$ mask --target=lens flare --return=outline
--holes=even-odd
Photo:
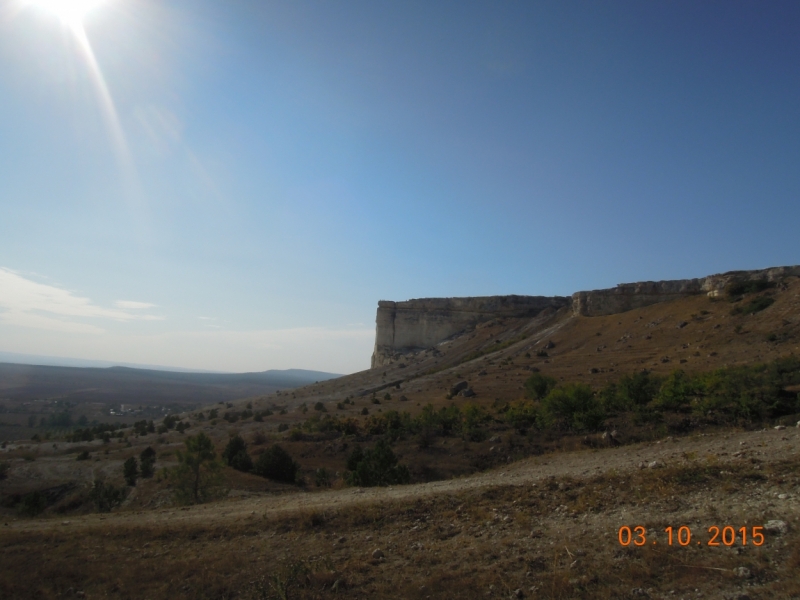
[[[56,16],[71,27],[75,28],[80,27],[85,16],[93,9],[104,2],[104,0],[28,0],[28,4],[42,9]]]
[[[123,175],[129,185],[135,185],[137,179],[133,163],[113,99],[86,33],[83,22],[86,16],[94,9],[107,2],[107,0],[21,0],[18,5],[19,9],[33,8],[56,17],[71,31],[79,53],[88,68],[103,117],[111,140],[112,146]]]

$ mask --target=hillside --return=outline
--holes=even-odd
[[[692,280],[679,286],[648,283],[616,288],[553,304],[514,299],[513,310],[493,315],[497,302],[461,303],[458,332],[437,331],[447,337],[427,347],[383,346],[376,368],[335,379],[182,412],[178,417],[188,430],[114,430],[112,438],[7,443],[0,457],[10,468],[0,487],[7,522],[0,587],[8,597],[55,597],[69,589],[114,597],[260,598],[269,597],[532,597],[559,598],[686,597],[735,598],[800,597],[797,496],[800,492],[797,421],[800,417],[800,278],[790,269]],[[225,467],[226,498],[190,508],[175,505],[173,471],[188,435],[210,435],[220,455],[231,436],[241,435],[254,462],[276,441],[298,462],[300,488]],[[413,484],[374,488],[348,486],[344,475],[355,448],[370,452],[386,441]],[[89,491],[97,478],[122,486],[122,463],[148,446],[156,451],[158,476],[140,482],[111,514],[94,515]],[[759,527],[775,520],[762,547],[708,547],[708,527]],[[588,390],[586,419],[570,420],[549,408],[554,398]],[[702,547],[668,546],[664,527],[691,526]],[[616,538],[621,525],[647,527],[648,546],[622,546]],[[637,406],[625,405],[623,390],[633,382],[645,383],[651,396]],[[39,518],[23,517],[23,498],[38,491],[46,498]],[[712,391],[735,384],[735,406],[721,401]],[[15,582],[15,566],[36,572],[35,583]],[[553,392],[533,398],[530,380],[533,375]],[[685,392],[684,404],[668,404],[676,384]],[[435,305],[440,325],[454,304]],[[109,555],[96,572],[81,565]],[[157,576],[141,579],[135,574],[153,571]],[[405,320],[415,328],[425,317]]]

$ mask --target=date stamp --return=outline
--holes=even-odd
[[[730,547],[738,544],[742,546],[752,545],[761,546],[765,543],[764,526],[741,527],[737,529],[730,525],[720,527],[713,525],[707,529],[708,536],[700,540],[694,538],[694,544],[715,547],[723,546]],[[644,546],[648,544],[647,536],[648,532],[644,526],[624,526],[618,529],[618,541],[623,546]],[[667,545],[688,546],[693,543],[693,533],[690,527],[684,525],[677,528],[670,526],[665,528]],[[651,544],[656,545],[658,540],[651,540]]]

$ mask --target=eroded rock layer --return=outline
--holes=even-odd
[[[558,309],[569,305],[571,301],[568,297],[510,296],[415,299],[401,302],[379,301],[376,322],[376,339],[372,362],[373,368],[392,362],[397,353],[416,349],[429,348],[478,323],[500,317],[534,317],[547,308]]]
[[[748,271],[735,271],[693,279],[621,284],[609,289],[577,292],[570,297],[504,296],[414,299],[400,302],[382,301],[378,303],[375,346],[371,364],[372,368],[390,364],[407,352],[432,347],[482,322],[502,317],[516,318],[535,317],[546,309],[555,310],[571,305],[573,315],[588,317],[615,314],[692,295],[702,294],[717,295],[731,283],[737,281],[761,280],[776,282],[788,276],[800,276],[800,265]]]
[[[572,305],[574,314],[584,316],[600,316],[620,313],[626,311],[701,293],[716,295],[726,288],[733,281],[763,280],[774,282],[791,275],[800,276],[800,266],[790,266],[748,271],[734,271],[702,278],[651,282],[644,282],[620,284],[614,288],[579,292],[572,295]]]

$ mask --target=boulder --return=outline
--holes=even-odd
[[[467,389],[470,386],[466,380],[462,380],[450,388],[450,396],[454,396],[463,390]]]
[[[769,520],[764,526],[764,530],[768,533],[778,535],[782,535],[788,533],[788,525],[786,521],[780,520]]]

